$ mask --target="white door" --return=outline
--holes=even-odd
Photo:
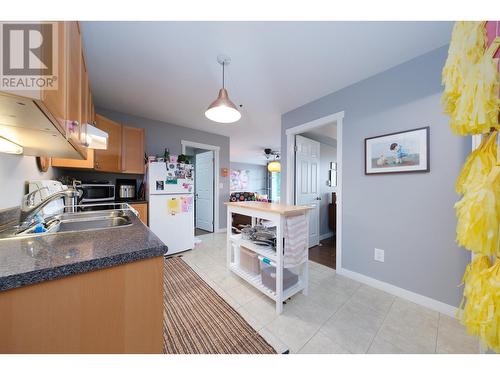
[[[214,209],[213,205],[214,185],[214,158],[213,151],[200,153],[195,155],[195,204],[196,218],[195,223],[196,227],[213,233],[213,215]]]
[[[320,194],[320,176],[319,172],[320,158],[320,143],[304,137],[297,135],[295,140],[296,146],[295,161],[295,200],[297,205],[311,206],[309,221],[309,247],[315,246],[319,244],[319,236],[320,220],[319,209],[321,197]]]

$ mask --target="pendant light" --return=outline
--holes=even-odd
[[[275,161],[270,162],[267,167],[269,172],[273,173],[274,172],[281,172],[281,164],[280,162],[275,160]]]
[[[270,173],[277,172],[281,172],[281,164],[279,161],[280,157],[280,153],[269,148],[265,148],[264,151],[266,158],[268,161],[267,168]],[[271,158],[275,159],[269,162],[270,157]]]
[[[212,103],[209,106],[205,112],[205,116],[209,119],[215,122],[222,123],[232,123],[237,121],[241,118],[241,114],[238,110],[235,104],[229,99],[227,91],[225,88],[225,66],[229,64],[231,60],[228,56],[219,55],[217,59],[218,63],[222,65],[222,87],[219,91],[217,99]]]

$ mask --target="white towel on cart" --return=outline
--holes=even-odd
[[[306,217],[305,215],[298,215],[285,218],[284,243],[284,268],[290,268],[295,267],[307,261],[308,257],[308,227]]]

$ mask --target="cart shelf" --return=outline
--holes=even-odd
[[[235,244],[239,246],[243,246],[248,249],[256,253],[273,261],[277,261],[276,251],[268,246],[264,246],[256,244],[249,240],[242,239],[241,233],[236,235],[231,235],[231,241]]]

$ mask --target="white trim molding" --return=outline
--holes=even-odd
[[[211,145],[195,142],[185,140],[181,140],[182,150],[183,154],[186,150],[186,147],[199,148],[197,149],[209,150],[220,151],[220,146]]]
[[[220,186],[219,179],[220,151],[220,147],[218,146],[199,143],[186,140],[181,140],[182,154],[186,154],[186,148],[189,147],[212,151],[214,152],[214,219],[214,234],[222,229],[219,226],[219,194]]]
[[[285,130],[287,144],[286,165],[286,204],[295,204],[295,196],[294,192],[295,182],[295,135],[299,134],[330,123],[336,122],[337,128],[337,185],[336,194],[337,198],[336,219],[337,224],[336,229],[336,262],[337,270],[342,270],[342,143],[343,145],[342,136],[343,122],[345,111],[341,111],[291,128]]]
[[[458,308],[440,301],[431,298],[396,286],[350,270],[344,268],[340,270],[337,270],[336,273],[375,288],[391,294],[401,298],[415,303],[451,317],[455,317],[458,310]]]

